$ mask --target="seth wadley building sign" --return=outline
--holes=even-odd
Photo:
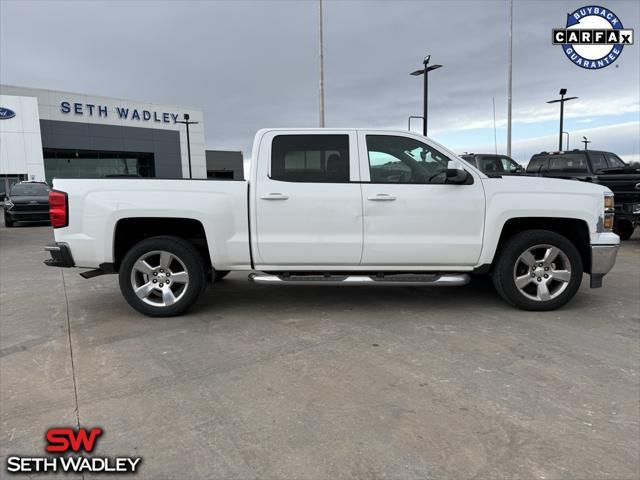
[[[175,124],[180,118],[178,113],[163,112],[144,110],[140,111],[136,108],[121,106],[115,107],[117,116],[119,119],[135,121],[151,121],[161,123],[171,123]],[[94,114],[100,117],[108,118],[109,114],[109,108],[105,105],[99,105],[88,103],[85,104],[81,103],[66,101],[60,102],[60,111],[64,114],[72,113],[76,115],[82,115],[93,116]]]
[[[60,91],[5,85],[0,85],[0,106],[16,112],[13,118],[0,120],[0,176],[21,175],[29,179],[41,181],[50,176],[49,172],[45,173],[45,166],[56,164],[47,156],[56,155],[65,155],[69,152],[80,152],[80,158],[88,152],[99,152],[124,158],[129,153],[139,157],[146,157],[145,162],[152,162],[152,176],[163,178],[188,178],[188,164],[186,130],[183,124],[177,123],[188,112],[191,121],[200,122],[190,126],[190,140],[193,178],[207,178],[207,168],[204,137],[204,118],[202,110],[198,108],[168,105]]]

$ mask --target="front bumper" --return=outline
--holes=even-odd
[[[628,220],[634,223],[640,223],[640,202],[628,202],[630,203],[618,204],[615,207],[615,220]]]
[[[602,279],[613,267],[616,261],[619,245],[591,245],[591,268],[590,272],[591,276],[590,285],[591,288],[600,288],[602,285]]]
[[[44,261],[45,265],[49,266],[69,268],[75,266],[75,264],[70,250],[67,244],[59,242],[45,246],[45,250],[49,252],[51,256],[51,258]]]

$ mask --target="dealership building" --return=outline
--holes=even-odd
[[[203,111],[199,108],[153,103],[67,92],[4,85],[0,85],[0,190],[6,191],[7,186],[19,180],[51,181],[54,177],[104,177],[125,175],[159,178],[189,178],[189,163],[186,125],[182,123],[187,113],[189,119],[189,139],[192,178],[243,179],[242,153],[216,150],[207,151],[205,147]]]

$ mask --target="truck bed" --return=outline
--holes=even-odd
[[[54,179],[53,188],[67,193],[69,209],[69,226],[56,230],[56,239],[61,242],[73,242],[74,248],[73,253],[76,267],[98,268],[100,264],[114,262],[114,237],[117,232],[118,221],[124,218],[151,218],[155,217],[192,219],[200,222],[203,226],[211,258],[220,269],[242,270],[251,268],[248,220],[248,181],[176,180],[140,178],[96,178],[85,179],[75,178],[71,179]]]

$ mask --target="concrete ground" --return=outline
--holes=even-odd
[[[140,478],[292,479],[389,478],[636,479],[640,477],[640,236],[624,243],[616,266],[600,290],[589,290],[587,277],[575,299],[562,310],[545,313],[520,312],[502,303],[488,283],[477,281],[464,288],[348,288],[270,287],[247,284],[245,274],[234,274],[208,290],[191,314],[179,318],[153,319],[140,316],[122,300],[115,275],[83,280],[76,271],[44,267],[42,246],[53,238],[50,227],[0,228],[0,459],[4,476],[7,454],[43,455],[45,429],[54,426],[101,426],[105,431],[94,454],[143,456]]]

